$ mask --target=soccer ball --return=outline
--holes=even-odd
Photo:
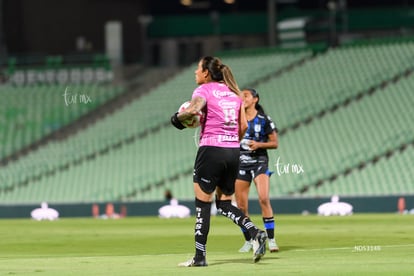
[[[200,126],[204,119],[204,114],[201,110],[198,114],[196,114],[192,117],[182,122],[181,123],[187,128],[196,128]],[[184,110],[190,105],[190,101],[186,101],[179,107],[178,112],[182,112]]]

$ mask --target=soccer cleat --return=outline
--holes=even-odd
[[[205,258],[201,260],[197,261],[196,262],[195,258],[193,258],[185,262],[183,262],[178,264],[179,267],[195,267],[206,266],[208,265],[205,259]]]
[[[275,239],[273,238],[274,239],[269,239],[268,242],[269,251],[272,253],[274,252],[278,252],[279,250],[279,248],[277,244]]]
[[[250,241],[245,241],[244,245],[239,249],[239,252],[242,253],[246,253],[252,250],[253,246],[253,240],[248,240]]]
[[[267,236],[265,231],[259,230],[253,242],[253,258],[254,262],[258,262],[265,254],[266,250],[266,242]]]

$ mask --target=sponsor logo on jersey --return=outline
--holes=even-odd
[[[232,142],[234,141],[238,141],[238,135],[219,135],[219,140],[220,142],[224,141],[228,141]]]
[[[214,97],[218,98],[232,96],[236,96],[235,92],[229,91],[213,90],[213,93]]]

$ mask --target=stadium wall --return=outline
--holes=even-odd
[[[387,196],[365,197],[341,197],[339,201],[350,203],[354,208],[354,213],[394,213],[398,211],[398,201],[400,197],[405,197],[406,209],[410,210],[414,208],[414,195],[406,196]],[[270,200],[276,214],[301,214],[306,213],[313,214],[317,214],[317,207],[321,204],[330,201],[330,198],[280,198]],[[157,202],[113,203],[116,214],[120,212],[121,208],[125,207],[127,216],[157,216],[159,208],[167,204],[164,200]],[[92,217],[92,209],[93,203],[85,203],[81,204],[49,204],[49,207],[55,209],[59,212],[61,218],[76,217]],[[0,218],[30,218],[30,214],[33,209],[41,207],[39,205],[0,205]],[[260,207],[257,200],[250,200],[249,207],[251,214],[261,214]],[[180,201],[180,204],[187,206],[191,210],[195,209],[193,201]],[[97,204],[101,215],[105,214],[106,203],[101,203]]]

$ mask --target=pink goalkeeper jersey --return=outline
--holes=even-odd
[[[229,89],[225,84],[214,82],[209,82],[211,83],[202,84],[194,90],[192,97],[203,97],[206,101],[206,106],[204,111],[206,116],[201,126],[199,146],[212,146],[232,148],[240,148],[238,132],[239,113],[242,102],[242,99]]]

